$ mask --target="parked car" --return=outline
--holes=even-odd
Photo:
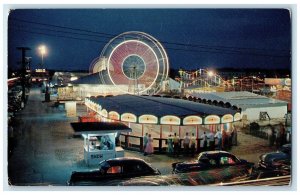
[[[160,171],[141,159],[135,158],[128,158],[125,157],[121,158],[116,158],[102,161],[99,165],[99,169],[89,171],[85,172],[78,172],[74,171],[71,176],[69,182],[68,180],[68,185],[93,185],[94,182],[96,186],[97,185],[101,185],[102,181],[107,183],[108,181],[125,179],[142,176],[160,175]]]
[[[263,179],[268,178],[272,178],[277,177],[290,175],[290,171],[286,170],[276,170],[258,169],[254,171],[253,172],[248,179],[248,180]]]
[[[219,183],[241,181],[243,181],[249,178],[248,170],[245,169],[240,166],[230,166],[226,167],[220,168],[198,171],[196,172],[192,172],[173,174],[166,175],[150,176],[145,176],[133,178],[119,182],[117,185],[122,186],[192,186],[215,185]]]
[[[291,162],[291,144],[286,144],[281,147],[280,147],[278,151],[274,152],[267,153],[260,156],[259,159],[258,168],[263,169],[277,170],[280,169],[290,170]]]
[[[197,160],[189,162],[181,162],[173,163],[172,165],[173,169],[173,173],[177,173],[192,172],[206,170],[223,168],[235,166],[239,167],[241,169],[245,169],[250,173],[251,173],[254,166],[254,163],[249,162],[245,160],[237,158],[236,156],[232,154],[225,151],[208,151],[204,152],[201,152],[199,155]]]

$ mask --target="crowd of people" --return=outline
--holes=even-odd
[[[208,133],[204,131],[202,135],[198,138],[200,142],[199,141],[201,151],[213,150],[217,149],[220,150],[226,150],[230,149],[232,145],[237,145],[237,130],[233,125],[233,129],[229,131],[219,130],[215,133],[211,131]],[[194,156],[196,152],[197,139],[194,133],[189,134],[187,131],[185,135],[182,140],[176,133],[172,134],[169,134],[166,140],[167,149],[166,150],[169,155],[178,156],[181,154]],[[153,154],[154,151],[153,146],[153,138],[151,138],[151,134],[146,133],[143,138],[143,142],[144,154],[145,155]]]
[[[198,143],[200,151],[215,150],[230,150],[232,146],[237,146],[238,142],[237,141],[237,128],[233,125],[232,129],[227,131],[218,129],[216,132],[211,131],[203,132],[197,139],[194,133],[186,132],[184,137],[180,138],[176,133],[172,134],[169,134],[166,140],[166,144],[167,146],[166,150],[167,154],[177,157],[179,154],[188,155],[194,156],[198,148],[196,148]],[[281,123],[277,126],[273,126],[269,125],[269,128],[267,132],[269,146],[271,147],[275,145],[278,148],[283,145],[287,143],[286,130],[283,124]],[[153,139],[150,134],[146,133],[143,138],[144,150],[144,155],[153,154],[154,150],[153,145]]]

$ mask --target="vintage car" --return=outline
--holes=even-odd
[[[268,178],[272,178],[277,177],[290,175],[290,171],[286,170],[273,170],[261,169],[257,169],[249,176],[248,180],[264,179]]]
[[[215,185],[226,182],[230,182],[243,181],[248,179],[249,175],[248,170],[237,166],[231,166],[227,167],[219,168],[208,170],[204,170],[195,172],[191,172],[174,174],[163,175],[153,176],[145,176],[133,178],[119,182],[117,185],[122,186],[198,186],[211,185]]]
[[[121,158],[116,158],[102,161],[99,165],[99,169],[83,172],[79,172],[73,171],[69,181],[66,183],[69,185],[93,185],[93,183],[100,186],[102,181],[107,183],[109,181],[126,179],[136,177],[154,175],[160,175],[160,171],[154,168],[149,164],[142,159],[134,158],[123,157]]]
[[[278,151],[264,154],[259,157],[258,168],[263,169],[277,170],[280,169],[290,170],[291,162],[291,144],[286,144],[281,147],[280,147]]]
[[[199,155],[197,160],[188,162],[177,162],[172,164],[173,172],[173,173],[177,173],[194,172],[205,170],[217,169],[235,166],[241,169],[245,169],[250,173],[251,173],[254,166],[254,163],[249,162],[245,160],[239,159],[234,155],[225,151],[207,151],[205,152],[201,152]]]

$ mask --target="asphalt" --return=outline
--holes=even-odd
[[[26,107],[17,114],[15,122],[13,123],[14,129],[14,146],[11,153],[7,157],[7,172],[4,177],[4,181],[10,189],[14,186],[65,186],[69,178],[72,171],[78,171],[94,169],[98,167],[89,167],[84,163],[83,148],[83,138],[73,138],[73,131],[69,123],[78,121],[78,117],[67,117],[63,107],[54,107],[54,101],[48,102],[44,102],[44,94],[42,94],[40,88],[32,88],[30,92],[28,101]],[[277,149],[269,146],[266,140],[246,134],[242,131],[238,131],[238,145],[233,147],[230,152],[242,159],[257,163],[260,155]],[[162,154],[154,154],[146,156],[139,152],[125,150],[125,156],[142,158],[160,170],[162,174],[171,174],[171,163],[179,161],[192,160],[195,158],[183,156],[172,157]],[[77,105],[77,115],[84,115],[86,111],[85,105]],[[50,98],[54,100],[55,96]]]

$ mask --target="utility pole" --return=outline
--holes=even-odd
[[[26,98],[25,93],[26,93],[25,89],[26,83],[26,51],[31,50],[29,47],[17,47],[18,50],[21,50],[21,56],[22,54],[21,61],[22,66],[21,69],[21,76],[22,92],[22,100],[24,103],[25,105]]]

